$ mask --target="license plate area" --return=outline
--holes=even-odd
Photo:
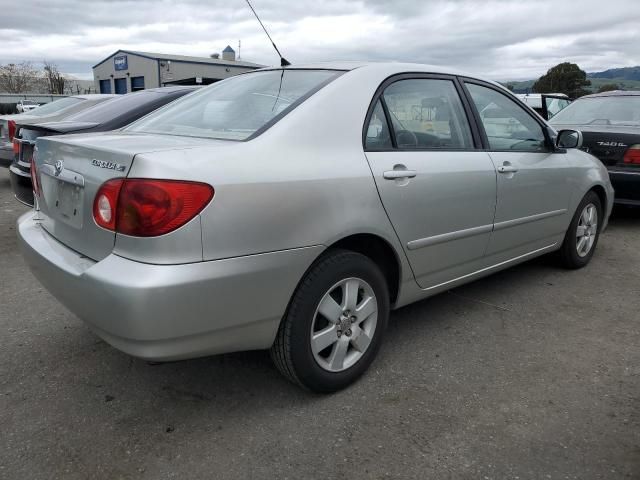
[[[84,181],[80,176],[72,172],[66,171],[64,176],[51,175],[45,170],[41,176],[42,186],[42,193],[44,197],[48,216],[55,220],[60,221],[74,228],[81,229],[83,224],[84,186]]]

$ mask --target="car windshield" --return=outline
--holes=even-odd
[[[179,100],[153,113],[128,127],[125,131],[165,134],[233,140],[245,140],[277,116],[286,114],[305,96],[340,74],[340,72],[325,70],[283,70],[259,71],[240,75],[222,81]]]
[[[126,114],[150,102],[156,101],[162,94],[155,92],[148,92],[142,91],[140,92],[127,94],[108,100],[82,111],[66,117],[63,121],[88,122],[102,123]]]
[[[579,99],[575,101],[555,115],[550,122],[553,125],[619,125],[640,126],[640,96],[611,96],[607,97],[596,97]]]
[[[23,100],[22,103],[22,105],[32,106],[34,105],[38,105],[37,103],[33,101]]]
[[[67,97],[51,102],[39,107],[34,109],[29,112],[30,115],[47,115],[52,114],[77,104],[84,100],[79,98],[73,97]]]

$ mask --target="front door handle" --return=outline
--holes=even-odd
[[[518,168],[512,165],[508,164],[504,164],[504,165],[498,167],[497,169],[499,173],[514,173],[518,171]]]
[[[385,171],[382,176],[386,179],[395,179],[412,178],[416,177],[417,173],[415,170],[410,170],[406,169],[396,169],[389,171]]]

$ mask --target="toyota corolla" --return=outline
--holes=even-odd
[[[276,366],[288,379],[313,391],[332,392],[353,382],[370,366],[383,340],[389,311],[551,251],[570,269],[589,263],[611,210],[614,195],[604,165],[579,149],[582,134],[571,130],[555,131],[499,84],[429,66],[400,64],[324,64],[262,70],[233,77],[174,102],[118,132],[39,138],[32,170],[36,206],[18,220],[18,233],[25,258],[44,286],[109,344],[132,355],[160,362],[248,349],[270,349]]]

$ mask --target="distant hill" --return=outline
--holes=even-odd
[[[587,76],[591,78],[616,79],[629,80],[636,81],[640,81],[640,65],[635,67],[630,67],[609,69],[601,72],[588,73]]]
[[[601,72],[595,72],[587,73],[587,77],[591,82],[591,87],[586,88],[595,93],[602,85],[614,83],[618,85],[623,90],[640,90],[640,66],[635,67],[615,68],[606,70]],[[505,85],[513,86],[514,93],[530,93],[536,79],[533,80],[504,82],[502,83]]]

